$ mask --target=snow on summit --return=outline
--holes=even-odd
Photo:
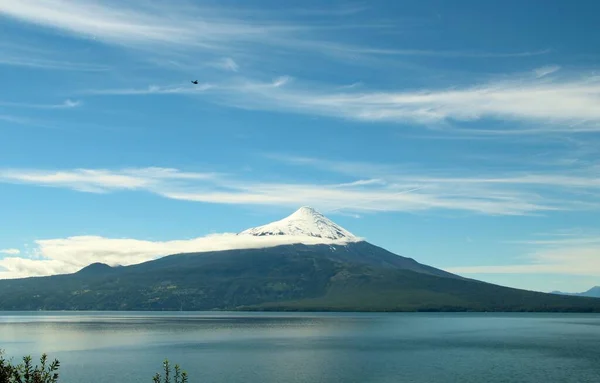
[[[311,207],[306,206],[301,208],[286,218],[261,226],[245,230],[239,235],[268,236],[285,236],[304,237],[321,238],[325,240],[338,240],[353,241],[357,239],[354,235],[329,219]]]

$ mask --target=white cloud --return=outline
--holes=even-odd
[[[18,249],[11,248],[9,249],[0,249],[0,254],[11,255],[18,255],[20,254],[20,250]]]
[[[0,65],[22,67],[49,70],[59,70],[72,72],[76,71],[81,72],[92,72],[105,71],[111,68],[104,65],[81,62],[81,57],[75,57],[63,49],[49,49],[48,45],[40,46],[34,41],[22,38],[23,37],[16,34],[0,41]],[[3,14],[0,10],[0,18]]]
[[[420,56],[484,58],[495,57],[518,57],[545,54],[549,51],[507,53],[442,51],[409,49],[387,49],[354,45],[342,42],[336,34],[326,35],[329,30],[389,30],[390,23],[367,20],[360,23],[352,23],[343,18],[329,19],[329,25],[323,25],[319,16],[327,15],[331,16],[340,11],[335,9],[318,9],[288,10],[284,13],[261,9],[248,9],[204,6],[184,1],[171,1],[167,3],[154,0],[147,1],[137,0],[108,0],[101,2],[93,0],[0,0],[0,15],[14,19],[76,36],[119,46],[153,49],[160,45],[162,49],[152,53],[159,54],[165,50],[181,52],[180,48],[187,50],[193,49],[197,52],[209,52],[221,57],[231,52],[251,52],[256,56],[262,55],[252,48],[272,47],[314,52],[324,55],[345,57],[370,56]],[[289,22],[291,12],[313,17],[303,24]]]
[[[236,94],[226,94],[238,103],[242,102],[248,107],[267,109],[282,109],[305,113],[319,114],[365,121],[414,122],[427,124],[448,121],[469,121],[487,118],[552,122],[564,124],[563,130],[590,129],[600,129],[600,109],[596,107],[600,102],[600,79],[590,78],[586,80],[575,80],[555,83],[516,81],[482,84],[477,86],[443,90],[404,92],[363,91],[357,92],[332,92],[328,89],[292,87],[268,87],[255,84],[238,88]],[[575,127],[569,124],[586,122],[584,126]]]
[[[458,274],[551,274],[572,275],[591,276],[600,277],[600,245],[576,246],[565,244],[562,246],[547,248],[543,247],[524,257],[523,262],[518,264],[477,266],[453,267],[447,268],[444,270]]]
[[[272,84],[274,86],[272,87],[278,88],[283,86],[284,85],[285,85],[291,81],[291,78],[288,76],[281,76],[274,80]]]
[[[172,254],[260,248],[300,243],[309,245],[316,244],[344,244],[344,241],[307,237],[284,236],[260,237],[231,233],[213,234],[191,239],[163,241],[142,240],[125,238],[108,238],[97,236],[84,236],[39,240],[28,254],[29,258],[14,256],[0,259],[0,279],[29,277],[69,273],[75,272],[92,263],[101,262],[112,266],[137,264]],[[560,237],[541,244],[537,241],[531,241],[535,249],[522,258],[522,262],[516,264],[484,266],[451,267],[444,270],[463,275],[476,274],[544,274],[589,276],[600,277],[600,236],[586,236],[577,238],[568,238],[562,241]],[[19,255],[12,251],[9,255]],[[355,241],[364,240],[356,237]]]
[[[568,189],[600,189],[600,177],[599,168],[593,165],[575,167],[563,172],[557,171],[526,171],[501,172],[496,176],[486,175],[454,176],[444,176],[443,172],[438,171],[428,175],[422,170],[400,165],[382,164],[369,163],[356,161],[339,161],[308,157],[302,157],[277,154],[264,154],[265,157],[289,164],[300,166],[309,166],[319,170],[361,177],[369,177],[375,179],[385,179],[388,183],[395,182],[408,182],[421,185],[434,184],[453,184],[452,188],[462,185],[518,185],[536,187],[552,186]],[[550,163],[551,167],[555,167],[554,163]],[[501,159],[494,159],[495,163]]]
[[[36,44],[30,41],[20,39],[15,36],[4,41],[0,41],[0,65],[23,67],[48,70],[78,71],[89,72],[105,71],[110,68],[103,65],[83,63],[76,61],[70,61],[66,52],[50,51],[46,49],[34,47]]]
[[[30,124],[31,122],[30,120],[22,117],[17,116],[7,115],[0,114],[0,120],[12,123],[24,125]]]
[[[448,51],[438,50],[416,49],[396,49],[356,46],[325,42],[315,43],[315,45],[319,45],[322,49],[330,51],[333,54],[351,54],[347,57],[355,57],[362,54],[384,56],[421,56],[426,57],[449,58],[512,58],[538,56],[547,54],[553,51],[548,49],[532,51],[512,52],[485,52],[463,51]]]
[[[68,99],[66,99],[62,106],[66,108],[72,108],[77,107],[81,105],[81,101],[75,101]]]
[[[548,52],[495,53],[483,52],[442,52],[431,50],[394,50],[349,45],[340,40],[340,34],[327,32],[337,28],[359,28],[366,23],[352,24],[336,18],[336,25],[324,26],[309,20],[302,24],[291,23],[285,15],[263,10],[238,10],[203,6],[186,2],[168,2],[132,0],[126,1],[109,0],[102,2],[91,0],[0,0],[0,15],[82,38],[92,39],[116,46],[142,49],[135,58],[155,63],[170,62],[169,68],[191,73],[200,65],[217,67],[232,72],[239,72],[238,58],[245,59],[254,70],[247,73],[261,73],[265,62],[269,61],[269,74],[275,62],[297,60],[298,56],[289,52],[333,55],[397,56],[410,55],[448,57],[503,57],[539,54]],[[594,90],[589,93],[584,89],[560,89],[544,88],[544,84],[502,84],[494,83],[471,87],[460,87],[455,90],[435,89],[426,92],[365,90],[329,84],[306,84],[296,81],[292,84],[289,76],[282,76],[272,81],[251,79],[221,80],[226,74],[206,74],[205,78],[200,70],[200,82],[210,79],[211,83],[193,87],[189,84],[153,85],[141,88],[126,85],[119,89],[95,89],[87,93],[113,95],[191,94],[203,95],[220,104],[249,109],[279,110],[363,121],[438,123],[451,120],[470,120],[484,118],[534,119],[541,121],[577,122],[584,120],[593,122],[597,120],[597,113],[589,112],[589,106],[596,103]],[[344,56],[344,63],[356,63]]]
[[[146,88],[134,89],[136,88],[114,89],[105,89],[89,90],[84,92],[85,94],[96,95],[115,95],[119,96],[138,95],[150,95],[157,94],[155,95],[166,94],[197,94],[208,90],[214,87],[212,84],[206,83],[201,83],[192,86],[190,83],[185,83],[185,86],[181,84],[177,85],[165,86],[151,85]]]
[[[30,184],[47,186],[62,187],[84,192],[101,193],[117,190],[150,190],[154,187],[158,187],[163,182],[168,181],[175,182],[179,180],[204,180],[216,177],[216,173],[190,173],[182,172],[176,169],[151,167],[152,168],[136,168],[114,171],[103,169],[80,169],[59,171],[0,169],[0,181],[6,182]]]
[[[541,234],[542,238],[505,242],[520,246],[526,246],[525,255],[520,257],[520,262],[502,265],[463,266],[447,268],[447,271],[459,274],[542,274],[588,276],[600,277],[600,234],[592,233],[572,229],[570,230]]]
[[[411,170],[400,165],[396,165],[355,161],[350,161],[346,160],[342,161],[331,160],[320,158],[297,156],[274,153],[264,153],[263,157],[288,164],[302,166],[309,166],[322,171],[328,171],[347,175],[358,176],[363,176],[373,178],[387,178],[393,174],[403,174]]]
[[[229,58],[223,58],[223,59],[216,62],[215,65],[217,67],[225,70],[234,72],[238,72],[239,68],[239,66],[233,59],[228,57]]]
[[[374,164],[357,165],[306,159],[305,164],[312,166],[332,166],[330,170],[342,174],[348,181],[331,183],[297,182],[265,182],[243,179],[239,175],[210,172],[186,172],[176,169],[155,167],[113,170],[105,169],[42,170],[28,169],[0,169],[0,182],[16,183],[65,188],[83,192],[100,193],[123,191],[142,191],[149,192],[171,199],[220,204],[279,206],[293,208],[303,205],[311,205],[324,211],[339,211],[349,213],[388,211],[416,212],[430,210],[452,210],[494,215],[514,215],[535,214],[558,210],[587,210],[600,208],[594,196],[600,188],[600,183],[593,173],[571,171],[569,175],[561,174],[510,174],[492,178],[486,175],[454,176],[426,175],[423,170],[415,169],[411,171],[384,165],[379,167]]]
[[[16,257],[0,259],[0,265],[5,271],[0,273],[0,279],[19,278],[23,277],[73,273],[90,264],[97,262],[105,263],[112,266],[137,264],[171,254],[271,247],[275,246],[300,243],[309,245],[322,243],[329,244],[343,244],[348,242],[301,236],[287,236],[259,237],[248,235],[237,235],[233,233],[214,234],[188,240],[154,241],[131,239],[106,238],[97,236],[79,236],[35,241],[38,248],[34,249],[35,259]]]
[[[44,109],[69,109],[78,107],[83,103],[80,101],[68,99],[63,102],[59,104],[38,104],[24,103],[8,102],[0,101],[0,106],[15,107],[21,108]]]
[[[108,66],[72,62],[48,59],[36,57],[19,55],[7,55],[5,54],[0,56],[0,65],[23,67],[50,70],[71,71],[94,72],[100,72],[109,70]]]
[[[410,91],[345,90],[340,92],[339,87],[317,84],[290,83],[291,77],[283,76],[271,82],[262,82],[251,80],[238,80],[215,84],[197,95],[211,96],[211,100],[235,107],[263,110],[276,110],[334,117],[361,121],[413,123],[432,125],[456,121],[471,121],[489,119],[536,122],[541,124],[534,129],[517,124],[511,129],[499,131],[489,130],[461,130],[470,133],[504,134],[541,133],[545,131],[600,131],[600,77],[589,77],[582,79],[569,79],[551,82],[526,78],[445,89]],[[192,93],[189,87],[182,88],[167,86],[155,89],[151,92],[140,90],[119,91],[102,90],[91,92],[109,94],[143,94],[154,93],[165,94]]]
[[[153,41],[157,42],[170,43],[192,42],[194,38],[184,26],[190,19],[179,20],[174,19],[169,22],[168,17],[162,18],[151,12],[144,13],[122,6],[117,6],[113,8],[90,1],[50,0],[26,0],[15,2],[8,0],[0,0],[0,13],[16,19],[77,34],[119,43],[128,42]]]
[[[561,67],[557,65],[548,65],[550,66],[546,66],[535,69],[534,72],[537,78],[540,78],[549,75],[558,71],[562,68]]]
[[[0,279],[6,279],[23,278],[37,276],[43,276],[61,274],[65,273],[65,270],[71,269],[62,263],[57,261],[31,259],[19,257],[9,257],[0,260]]]
[[[545,211],[560,210],[561,207],[550,205],[532,195],[520,194],[510,191],[496,190],[480,188],[460,189],[442,188],[434,184],[416,187],[409,184],[375,188],[371,185],[315,184],[296,184],[255,184],[239,185],[236,190],[228,191],[201,190],[184,192],[172,191],[163,191],[161,195],[173,199],[210,203],[252,205],[264,205],[294,207],[311,204],[325,211],[340,210],[354,212],[398,211],[411,212],[430,210],[460,210],[493,215],[520,215]]]
[[[183,2],[169,2],[168,6],[159,1],[119,1],[109,0],[102,3],[90,0],[21,0],[17,2],[9,0],[0,0],[0,15],[68,33],[78,37],[86,38],[124,46],[147,47],[162,45],[170,49],[179,47],[194,48],[201,51],[224,52],[226,48],[241,47],[245,44],[254,43],[282,46],[303,47],[295,43],[296,38],[310,46],[310,39],[302,38],[307,32],[314,31],[318,27],[297,25],[287,22],[272,21],[273,15],[266,12],[231,10],[226,8],[206,7]]]

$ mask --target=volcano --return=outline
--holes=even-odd
[[[250,243],[254,238],[262,244],[249,248],[167,255],[154,260],[134,265],[117,267],[95,263],[73,274],[0,281],[0,310],[260,310],[283,311],[479,311],[600,312],[600,299],[543,293],[510,288],[465,278],[393,253],[370,243],[338,225],[311,207],[305,206],[283,219],[236,233]]]

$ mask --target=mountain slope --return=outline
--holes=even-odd
[[[244,262],[243,255],[252,258],[262,253],[312,257],[317,256],[322,257],[334,262],[358,264],[384,268],[408,270],[420,273],[452,278],[462,278],[462,277],[419,263],[413,259],[400,256],[364,241],[360,241],[341,245],[306,245],[302,244],[290,245],[282,245],[264,249],[231,250],[174,255],[137,265],[130,266],[126,269],[148,271],[158,269],[181,267],[203,267],[212,265],[239,256],[239,261]]]
[[[579,293],[568,293],[557,291],[553,291],[552,294],[564,295],[571,296],[578,296],[585,297],[600,298],[600,286],[595,286],[587,291]]]
[[[95,263],[74,274],[0,281],[0,310],[288,310],[355,311],[559,311],[600,312],[600,299],[554,295],[507,288],[463,278],[392,253],[358,238],[312,209],[303,208],[286,219],[238,234],[258,237],[287,235],[299,239],[300,243],[252,249],[218,251],[172,255],[136,265],[117,267]],[[324,243],[311,245],[302,244],[302,238],[321,239]]]
[[[600,300],[594,298],[559,296],[504,287],[477,281],[443,278],[400,270],[378,270],[367,268],[353,268],[343,271],[333,277],[331,285],[323,296],[292,301],[270,302],[243,308],[247,310],[276,311],[373,311],[396,312],[427,311],[437,312],[441,311],[450,312],[462,311],[490,312],[600,312]]]
[[[106,264],[102,263],[94,263],[85,267],[77,272],[78,275],[102,275],[113,272],[114,270],[113,268]]]
[[[364,263],[338,261],[329,257],[331,250],[324,246],[317,247],[301,245],[248,250],[234,250],[222,252],[174,255],[138,265],[115,268],[109,274],[89,276],[78,274],[0,281],[0,310],[282,310],[341,311],[555,311],[600,312],[600,299],[564,296],[512,289],[471,280],[443,277],[385,266],[374,266]]]

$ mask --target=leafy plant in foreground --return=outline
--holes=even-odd
[[[40,361],[40,365],[33,365],[31,356],[27,356],[23,357],[23,362],[17,365],[13,365],[9,360],[5,359],[3,350],[0,350],[0,383],[57,383],[59,377],[58,370],[60,366],[60,362],[56,359],[49,364],[47,354],[42,354]],[[179,364],[175,365],[173,371],[168,360],[164,360],[163,364],[164,376],[157,372],[153,378],[153,383],[188,383],[188,376],[186,372],[181,370]]]
[[[167,358],[163,363],[164,376],[162,376],[163,380],[161,382],[161,377],[160,373],[156,373],[153,378],[153,383],[188,383],[188,374],[184,371],[182,372],[180,367],[177,363],[174,367],[173,381],[171,379],[171,366]]]
[[[13,366],[4,358],[2,349],[1,351],[0,349],[0,383],[9,383],[12,378],[15,367]]]
[[[0,351],[0,383],[57,383],[59,378],[58,370],[60,366],[60,362],[56,359],[48,365],[47,354],[43,354],[40,359],[40,366],[37,365],[33,366],[31,356],[26,356],[23,358],[23,362],[15,366],[5,359],[2,351]]]

